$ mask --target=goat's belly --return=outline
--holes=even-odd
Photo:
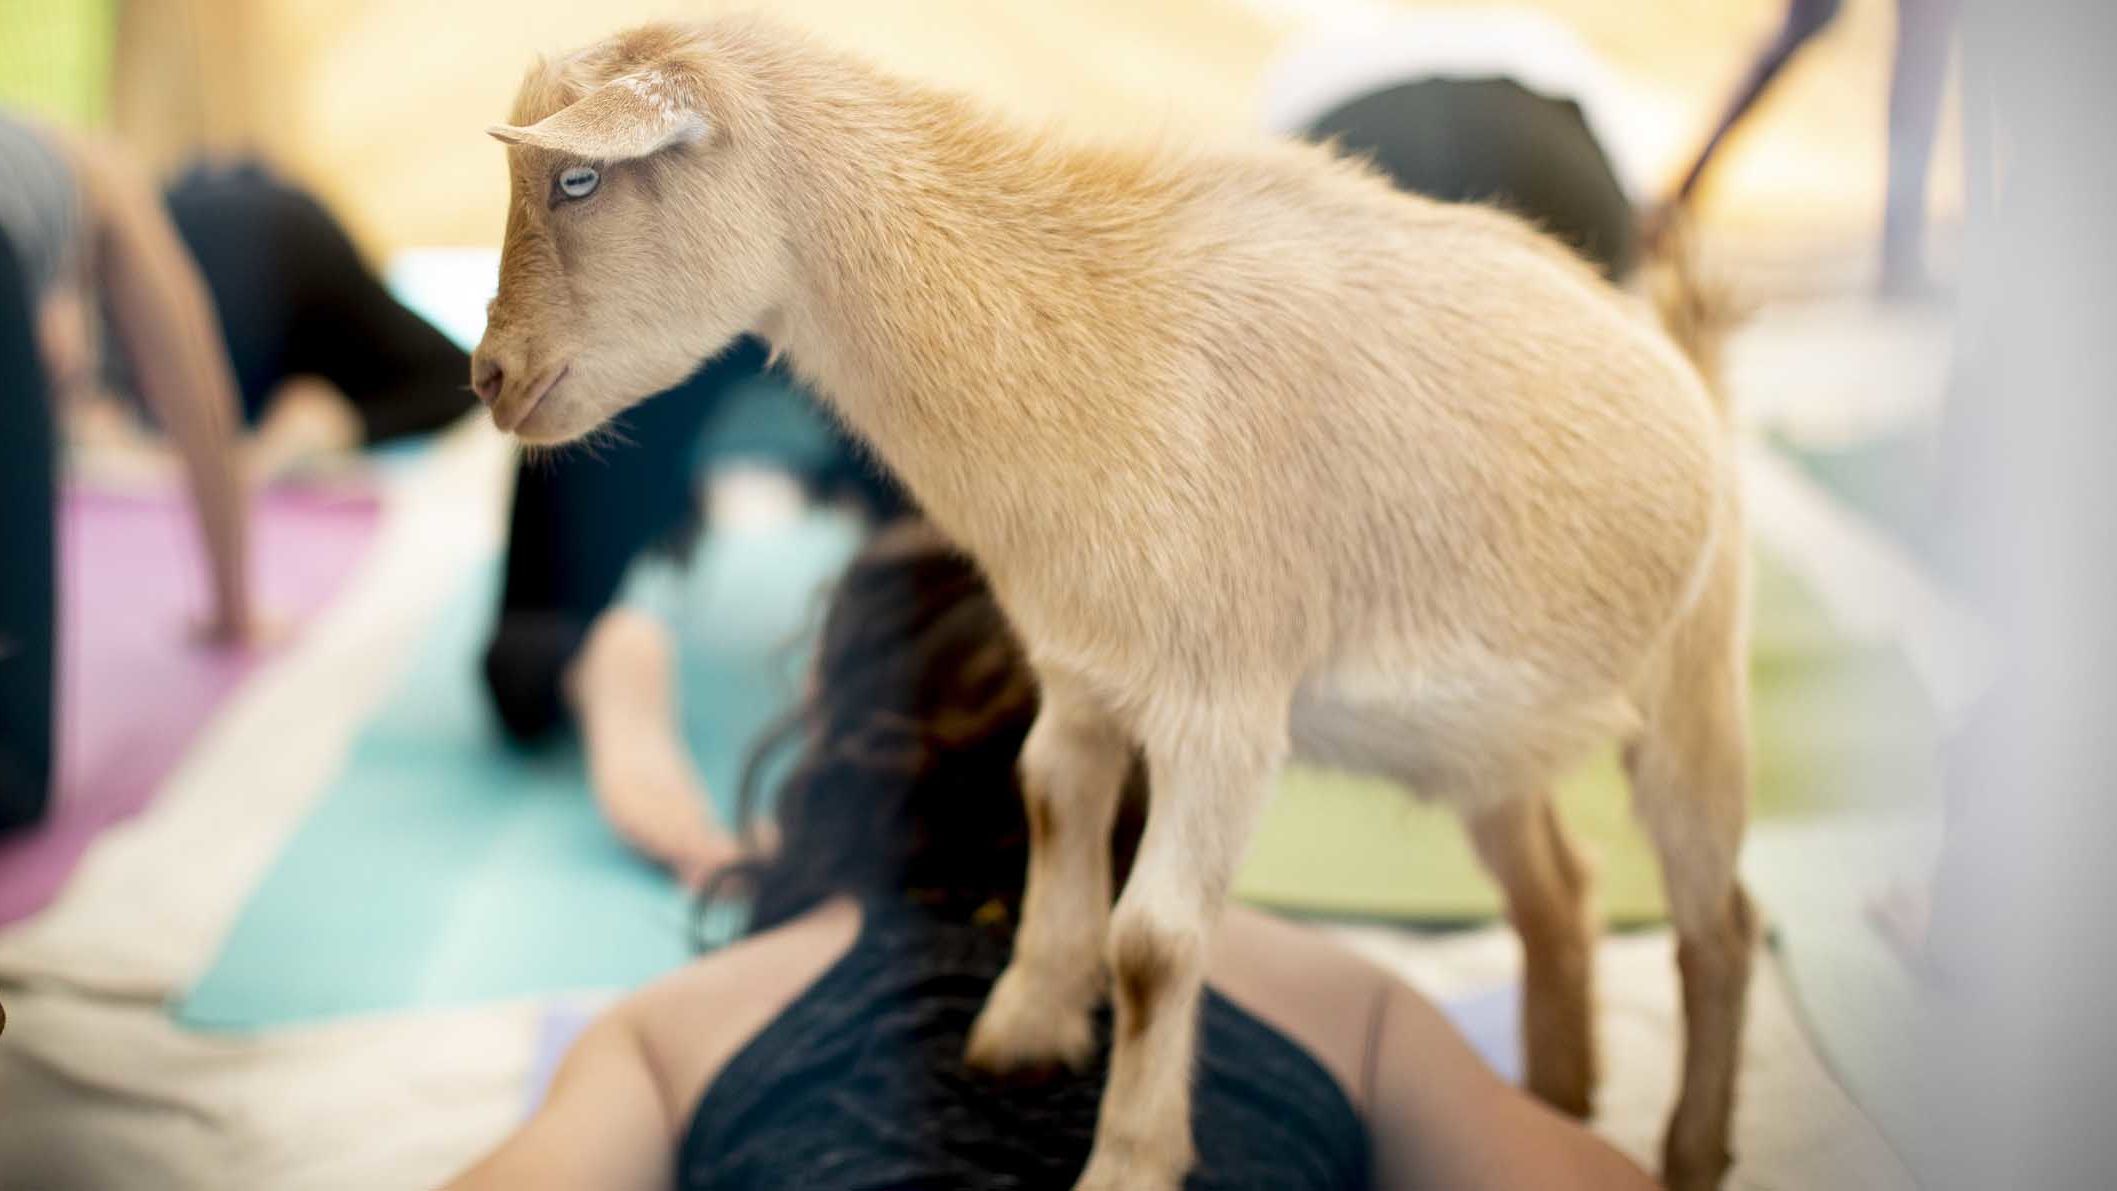
[[[1539,791],[1600,741],[1628,732],[1637,719],[1628,702],[1614,692],[1573,699],[1549,699],[1512,674],[1458,675],[1445,682],[1406,673],[1398,683],[1348,682],[1328,676],[1305,684],[1296,696],[1291,717],[1292,744],[1296,757],[1322,766],[1391,779],[1421,796],[1470,809]]]

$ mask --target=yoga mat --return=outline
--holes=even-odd
[[[1510,983],[1443,1002],[1440,1008],[1478,1053],[1505,1082],[1518,1083],[1522,1076],[1521,1009],[1521,989],[1519,984]]]
[[[1744,871],[1750,889],[1764,910],[1780,966],[1818,1053],[1866,1113],[1901,1150],[1913,1150],[1920,1141],[1921,1026],[1930,990],[1922,985],[1930,976],[1913,968],[1880,929],[1874,914],[1883,897],[1899,887],[1928,894],[1944,831],[1939,804],[1919,810],[1761,824],[1745,848]]]
[[[320,800],[244,907],[212,967],[177,1005],[178,1020],[197,1029],[252,1029],[356,1014],[635,986],[691,955],[689,895],[614,838],[588,796],[578,751],[569,746],[526,755],[506,748],[490,718],[476,667],[497,601],[496,573],[487,565],[444,613],[383,710],[354,744],[344,774]],[[793,699],[803,657],[797,647],[822,584],[834,577],[858,539],[850,519],[818,516],[782,529],[711,536],[685,573],[683,678],[688,734],[703,776],[728,813],[748,742]]]
[[[625,850],[597,817],[572,750],[524,756],[504,750],[488,721],[475,667],[495,599],[489,574],[471,586],[437,627],[389,705],[355,745],[346,773],[314,811],[248,903],[214,966],[178,1007],[181,1020],[197,1028],[252,1029],[341,1015],[633,986],[680,963],[691,953],[688,899],[669,879]],[[1878,798],[1925,756],[1916,681],[1891,652],[1852,648],[1834,633],[1805,591],[1781,567],[1759,565],[1755,725],[1759,748],[1757,814],[1766,818],[1806,815]],[[688,737],[709,786],[723,802],[732,798],[742,754],[755,732],[792,698],[799,662],[788,644],[811,619],[815,593],[854,545],[850,524],[817,518],[790,530],[709,537],[689,573],[652,566],[630,583],[632,597],[673,610],[687,644],[683,678]],[[1487,920],[1498,911],[1497,893],[1472,859],[1456,818],[1381,783],[1299,769],[1288,776],[1244,871],[1240,890],[1250,899],[1294,912],[1421,921]],[[1627,798],[1606,757],[1566,787],[1562,808],[1597,858],[1600,903],[1617,922],[1649,921],[1660,914],[1657,865],[1630,819]],[[1877,722],[1878,699],[1906,709],[1894,722]]]
[[[61,495],[57,757],[54,798],[48,818],[36,827],[0,839],[0,925],[19,920],[49,903],[98,832],[144,809],[201,728],[265,655],[252,650],[214,651],[191,644],[192,624],[209,606],[192,507],[181,491],[116,493],[74,486]],[[378,523],[379,502],[365,491],[280,488],[265,492],[254,505],[252,551],[258,605],[291,631],[325,605],[357,567]]]
[[[1812,595],[1785,567],[1760,551],[1755,565],[1752,645],[1753,821],[1811,817],[1827,812],[1900,806],[1922,799],[1932,790],[1937,714],[1913,671],[1895,648],[1856,646],[1836,631]],[[1482,921],[1501,913],[1500,893],[1480,868],[1455,813],[1426,803],[1383,781],[1297,767],[1289,772],[1255,839],[1238,885],[1239,896],[1283,911],[1322,916],[1452,922]],[[1610,748],[1559,787],[1560,813],[1595,861],[1597,905],[1612,923],[1631,926],[1663,919],[1658,862],[1631,814],[1629,792]]]
[[[582,1005],[562,1002],[545,1009],[538,1022],[536,1039],[533,1044],[529,1090],[523,1116],[532,1115],[542,1104],[567,1053],[580,1036],[594,1021],[597,1012]]]

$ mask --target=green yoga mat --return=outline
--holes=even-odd
[[[89,129],[102,125],[108,110],[117,35],[118,6],[115,0],[0,0],[0,67],[0,107],[17,108],[74,129]]]
[[[245,905],[212,968],[175,1006],[180,1022],[201,1029],[253,1029],[360,1013],[444,1007],[579,989],[630,987],[680,963],[691,953],[688,897],[659,871],[625,850],[601,821],[585,788],[579,754],[569,747],[526,756],[502,746],[479,684],[477,664],[497,599],[496,576],[487,565],[444,613],[382,711],[357,739],[338,782],[326,792]],[[705,542],[683,578],[687,733],[715,797],[732,800],[747,743],[792,700],[803,657],[798,646],[824,585],[856,546],[857,530],[849,519],[817,517],[772,534],[720,535]],[[665,574],[645,585],[666,588]]]
[[[655,869],[626,853],[596,816],[571,750],[527,757],[500,748],[476,680],[476,660],[494,601],[491,574],[482,574],[443,617],[387,706],[357,741],[346,767],[250,899],[214,966],[177,1006],[181,1021],[200,1028],[251,1029],[337,1016],[634,985],[685,960],[690,934],[686,897]],[[1931,716],[1913,678],[1893,652],[1849,648],[1794,579],[1765,560],[1758,573],[1754,721],[1758,747],[1757,815],[1782,818],[1853,805],[1902,789],[1927,752]],[[818,518],[776,535],[709,538],[687,575],[662,573],[631,584],[635,597],[672,608],[687,645],[683,679],[689,740],[715,796],[730,798],[748,741],[792,697],[801,656],[793,644],[817,607],[815,593],[854,547],[848,523]],[[1496,892],[1474,862],[1455,817],[1373,780],[1294,770],[1266,820],[1240,882],[1244,897],[1300,913],[1428,921],[1477,921],[1497,912]],[[1605,756],[1564,787],[1562,810],[1598,858],[1599,900],[1614,921],[1638,923],[1660,915],[1657,866],[1631,820],[1622,784]],[[1903,708],[1898,717],[1878,717],[1876,706]]]

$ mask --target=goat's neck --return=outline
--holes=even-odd
[[[969,532],[966,520],[1016,520],[1023,512],[1010,498],[1059,497],[1081,449],[1099,437],[1092,423],[1130,420],[1111,406],[1113,388],[1090,379],[1126,370],[1129,345],[1108,332],[1137,307],[1153,256],[1151,240],[1169,206],[1138,158],[1066,153],[976,119],[963,104],[865,76],[856,85],[872,94],[800,97],[782,114],[790,192],[793,276],[790,297],[773,321],[774,342],[945,523]]]

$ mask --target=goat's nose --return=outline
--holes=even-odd
[[[471,370],[473,390],[485,405],[489,407],[499,398],[505,377],[505,368],[495,355],[481,351],[473,357]]]

